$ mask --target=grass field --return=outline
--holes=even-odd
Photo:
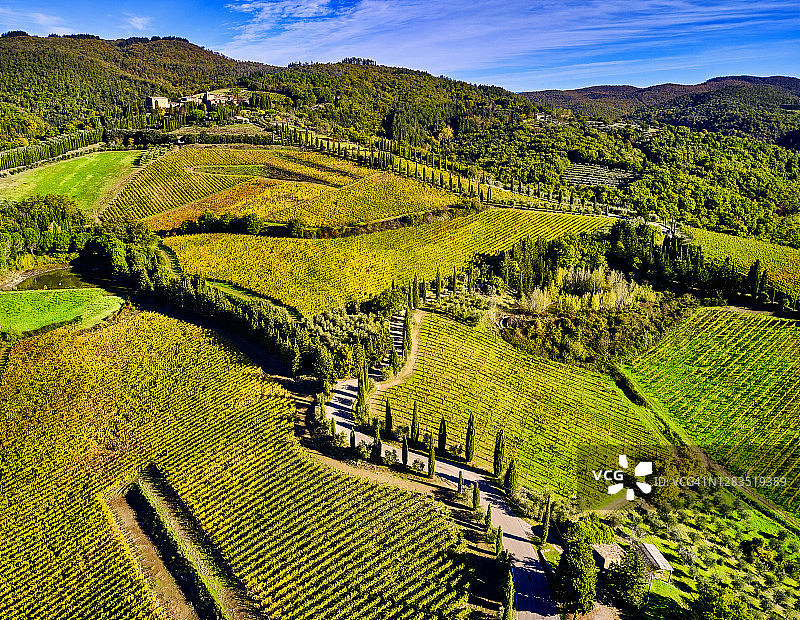
[[[458,529],[431,498],[343,475],[311,460],[293,438],[294,404],[287,393],[265,378],[261,370],[204,329],[156,314],[144,313],[125,316],[102,330],[83,333],[68,327],[15,344],[0,384],[0,434],[3,438],[3,458],[0,462],[0,614],[5,618],[162,618],[122,538],[115,532],[104,500],[110,491],[136,476],[141,467],[154,463],[166,476],[252,594],[261,601],[265,618],[384,619],[451,617],[462,602],[468,576],[455,553],[462,543]]]
[[[800,297],[800,250],[753,239],[687,227],[683,229],[701,246],[706,257],[720,262],[729,256],[738,272],[746,276],[751,266],[759,258],[763,268],[767,270],[768,281],[777,289],[793,297]]]
[[[281,301],[309,315],[378,293],[391,286],[392,281],[403,282],[411,280],[416,272],[420,277],[433,278],[438,267],[445,274],[465,265],[476,253],[495,253],[511,247],[517,240],[530,236],[556,237],[560,235],[592,230],[607,223],[605,219],[555,214],[545,214],[504,209],[486,211],[476,215],[443,222],[336,239],[299,239],[217,234],[168,237],[164,242],[175,251],[184,271],[237,284]]]
[[[93,325],[119,309],[123,302],[121,298],[110,295],[98,288],[79,289],[14,291],[0,293],[0,332],[16,334],[35,330],[45,326],[81,318],[80,324],[85,327]]]
[[[689,434],[719,462],[739,476],[786,476],[786,486],[762,487],[758,490],[797,514],[800,510],[800,429],[797,422],[800,417],[800,328],[794,322],[761,315],[739,313],[717,309],[701,309],[632,366],[632,373],[644,390],[659,399]]]
[[[37,194],[66,194],[74,197],[81,208],[88,211],[93,210],[104,196],[114,188],[124,176],[133,170],[133,161],[140,154],[135,151],[111,151],[109,152],[98,152],[32,169],[0,180],[0,198],[18,199]]]
[[[647,422],[647,416],[623,396],[610,379],[596,373],[524,354],[494,334],[484,324],[472,327],[430,312],[422,325],[420,351],[414,372],[405,382],[373,396],[371,403],[377,416],[384,411],[386,398],[390,400],[396,423],[410,425],[413,403],[417,402],[421,430],[436,437],[442,415],[448,423],[449,444],[464,446],[468,417],[473,412],[476,421],[475,464],[491,471],[495,438],[498,431],[504,429],[507,458],[515,454],[521,481],[534,488],[548,488],[568,498],[580,489],[582,494],[589,487],[576,478],[581,464],[592,463],[597,468],[616,464],[621,445],[652,444],[658,441],[658,434]]]

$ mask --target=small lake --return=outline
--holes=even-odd
[[[44,290],[83,288],[96,287],[96,284],[91,284],[81,279],[81,277],[69,268],[65,268],[34,276],[18,284],[14,290]]]

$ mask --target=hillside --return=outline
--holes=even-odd
[[[178,38],[102,40],[97,38],[5,36],[0,38],[0,104],[11,104],[27,113],[36,115],[59,129],[95,114],[117,114],[130,110],[135,112],[144,106],[145,97],[156,94],[176,98],[182,95],[233,84],[241,77],[256,70],[271,71],[273,67],[259,63],[236,61]],[[10,132],[0,124],[3,133]]]
[[[350,62],[298,65],[276,73],[254,73],[243,80],[243,85],[253,90],[273,92],[289,98],[295,106],[307,106],[310,123],[324,122],[334,134],[344,134],[346,130],[367,135],[375,134],[420,145],[437,141],[446,142],[455,133],[464,132],[475,126],[477,117],[506,116],[533,111],[533,107],[526,99],[499,87],[475,85],[410,69],[362,63],[360,58]]]
[[[686,85],[667,83],[644,88],[604,85],[572,90],[548,90],[519,93],[536,104],[565,108],[581,115],[617,118],[636,113],[635,117],[645,120],[655,120],[713,130],[736,129],[749,136],[775,139],[774,131],[754,130],[748,127],[748,122],[759,116],[760,124],[770,125],[770,118],[763,118],[764,114],[781,116],[786,105],[796,107],[796,99],[800,92],[800,80],[792,77],[729,76],[713,78],[700,84]],[[707,126],[691,124],[677,115],[670,116],[663,113],[672,108],[671,102],[684,109],[699,105],[714,108],[714,114]],[[711,94],[721,90],[725,93],[721,96]],[[697,114],[708,116],[709,110]]]

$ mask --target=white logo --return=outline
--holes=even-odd
[[[594,478],[598,481],[602,478],[609,482],[614,481],[615,483],[608,486],[608,494],[615,495],[624,489],[624,470],[628,469],[628,460],[626,455],[619,455],[619,470],[613,470],[593,471]],[[647,476],[652,474],[652,462],[646,461],[638,463],[634,469],[634,476],[638,478]],[[635,485],[642,493],[649,494],[652,489],[651,485],[644,482],[636,481]],[[626,495],[626,500],[631,501],[635,499],[635,490],[632,488],[628,488]]]

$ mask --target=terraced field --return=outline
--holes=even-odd
[[[109,295],[100,288],[86,288],[82,289],[13,291],[0,293],[0,332],[13,333],[17,334],[38,329],[47,325],[78,319],[84,327],[95,324],[118,309],[124,303],[120,297]]]
[[[738,475],[787,477],[785,486],[763,487],[760,491],[797,514],[800,509],[800,429],[797,422],[800,417],[800,328],[794,322],[766,316],[706,308],[700,310],[632,366],[634,376],[645,390],[659,399],[697,442],[717,460]]]
[[[457,528],[433,501],[422,496],[348,477],[310,461],[293,438],[294,404],[287,394],[241,355],[202,329],[151,312],[126,316],[115,324],[87,332],[65,327],[15,345],[0,383],[0,434],[3,438],[3,457],[0,461],[0,614],[5,618],[160,618],[153,597],[125,543],[114,527],[105,501],[110,491],[136,476],[141,467],[154,463],[166,476],[238,576],[261,603],[263,616],[286,619],[451,618],[462,604],[468,576],[457,553],[462,543]]]
[[[570,185],[577,186],[594,186],[603,185],[611,187],[620,187],[629,183],[635,179],[636,175],[625,170],[610,168],[605,166],[586,164],[573,164],[562,174],[562,180]]]
[[[606,219],[571,215],[526,212],[504,209],[486,211],[473,216],[458,218],[449,221],[337,239],[306,239],[270,238],[242,235],[211,234],[170,237],[164,242],[175,251],[184,271],[239,285],[281,301],[309,315],[378,293],[389,287],[393,280],[406,283],[416,274],[431,279],[439,268],[445,274],[463,266],[478,253],[496,253],[508,248],[521,238],[541,236],[548,238],[591,230],[606,224]]]
[[[684,227],[684,231],[701,246],[706,257],[720,262],[729,256],[740,275],[747,275],[752,264],[758,259],[767,271],[768,280],[772,286],[792,297],[800,297],[800,250],[758,240],[693,228]]]
[[[495,436],[503,428],[507,444],[506,456],[516,455],[521,481],[534,488],[548,488],[566,497],[572,497],[577,490],[586,492],[588,479],[578,479],[587,463],[598,469],[616,463],[621,445],[650,445],[658,441],[658,434],[646,421],[649,417],[627,400],[608,378],[593,372],[524,354],[493,334],[486,326],[471,327],[434,313],[429,313],[422,324],[420,351],[414,372],[405,382],[373,396],[371,403],[375,412],[383,412],[388,397],[397,424],[410,425],[413,407],[417,402],[421,432],[437,436],[441,416],[448,421],[449,444],[464,446],[467,423],[471,413],[476,420],[475,465],[492,471]]]
[[[184,147],[157,160],[142,170],[115,199],[107,212],[108,215],[127,215],[137,218],[146,218],[214,195],[257,177],[273,178],[288,181],[306,181],[340,188],[365,175],[356,164],[308,152],[309,157],[300,157],[293,150],[212,148]]]

